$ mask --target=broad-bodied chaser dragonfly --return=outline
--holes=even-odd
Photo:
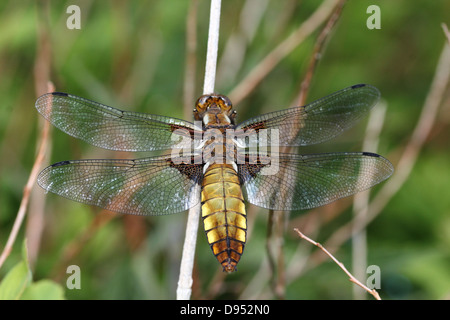
[[[226,272],[235,271],[244,249],[247,231],[245,201],[267,209],[280,210],[294,210],[314,208],[367,189],[388,178],[393,172],[393,165],[380,155],[368,152],[353,152],[309,154],[278,153],[278,147],[311,145],[329,140],[352,126],[375,105],[380,96],[378,89],[369,85],[360,84],[346,88],[307,105],[259,115],[239,124],[235,124],[236,114],[228,97],[217,94],[202,95],[197,101],[193,111],[195,123],[164,116],[123,111],[73,95],[56,92],[45,94],[36,100],[36,109],[50,122],[64,132],[98,147],[121,151],[141,151],[172,150],[169,154],[139,159],[74,160],[58,162],[44,169],[38,177],[38,184],[46,190],[76,201],[121,213],[143,215],[161,215],[182,212],[200,203],[206,236],[213,253]]]

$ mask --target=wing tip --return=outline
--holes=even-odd
[[[64,161],[58,162],[51,165],[50,167],[56,167],[70,164],[72,162],[70,161],[66,160]]]
[[[379,97],[381,94],[378,88],[372,85],[368,84],[355,84],[350,87],[351,90],[362,88],[366,88],[370,90],[374,91],[375,95]]]
[[[39,101],[43,99],[45,99],[51,96],[57,96],[66,97],[70,95],[68,93],[58,92],[49,92],[44,94],[39,97],[38,97],[37,101]]]
[[[355,84],[357,85],[353,85],[352,84],[351,89],[355,89],[367,86],[366,84]]]
[[[43,115],[42,110],[45,110],[50,109],[49,104],[51,104],[51,100],[53,96],[60,97],[67,97],[70,95],[69,94],[61,92],[50,92],[44,94],[37,98],[35,105],[36,109]]]
[[[394,172],[394,167],[392,163],[389,160],[378,154],[370,152],[362,152],[362,155],[370,157],[378,158],[385,163],[385,175],[383,179],[380,182],[385,180],[389,178]]]
[[[69,94],[61,92],[53,92],[49,94],[52,94],[50,95],[59,96],[69,96]]]
[[[377,157],[381,157],[380,155],[375,153],[369,152],[362,152],[362,154],[366,156]]]

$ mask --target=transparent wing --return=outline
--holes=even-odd
[[[180,212],[190,208],[199,202],[200,183],[202,178],[202,165],[194,165],[176,164],[167,157],[158,157],[133,160],[87,160],[65,161],[54,164],[44,169],[38,176],[38,184],[46,190],[76,201],[121,213],[143,215],[160,215]]]
[[[331,153],[304,155],[288,154],[281,154],[277,157],[273,156],[271,161],[266,161],[264,166],[259,158],[259,163],[249,164],[238,164],[238,173],[244,187],[247,201],[255,205],[269,209],[280,210],[291,210],[308,209],[320,206],[367,189],[387,179],[393,172],[393,165],[386,159],[374,153],[361,152],[363,153]]]
[[[183,141],[183,134],[188,137],[193,137],[194,125],[189,122],[173,118],[156,115],[123,111],[83,98],[64,93],[55,92],[46,94],[38,98],[36,102],[36,108],[43,116],[55,126],[66,133],[101,148],[120,151],[149,151],[170,149]],[[175,132],[179,134],[177,141],[172,141],[172,135]]]
[[[379,99],[380,93],[377,88],[369,85],[360,84],[346,88],[307,105],[274,112],[254,117],[238,125],[237,130],[242,129],[245,133],[252,132],[261,134],[256,142],[260,145],[299,146],[303,146],[320,143],[331,139],[351,127],[363,117],[376,103]],[[250,144],[242,139],[239,141],[246,146]],[[277,134],[279,141],[275,140],[273,134]],[[269,137],[263,141],[264,136]]]

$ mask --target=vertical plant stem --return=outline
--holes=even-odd
[[[361,279],[365,278],[367,275],[367,236],[365,226],[369,204],[370,189],[366,191],[356,194],[353,201],[353,208],[354,220],[352,242],[352,271],[356,278]],[[387,107],[385,103],[381,103],[371,111],[367,127],[362,150],[376,153],[379,141],[379,137],[384,121]],[[353,295],[356,300],[361,300],[366,298],[365,292],[357,286],[353,286]],[[359,226],[364,223],[363,227]],[[362,175],[360,178],[364,178]]]
[[[206,62],[204,83],[203,90],[203,94],[214,93],[215,77],[216,73],[217,57],[219,36],[220,16],[221,4],[221,0],[211,0],[210,19],[209,31],[208,36],[208,41]]]
[[[197,60],[196,54],[197,52],[197,24],[198,0],[191,0],[189,7],[188,15],[186,23],[186,44],[185,71],[183,89],[183,114],[185,119],[189,119],[192,118],[192,109],[195,98],[195,80]]]
[[[22,199],[11,231],[5,246],[0,255],[0,268],[8,257],[12,250],[16,239],[24,221],[32,194],[36,187],[36,179],[44,161],[49,144],[49,139],[50,123],[46,120],[42,127],[41,134],[37,139],[37,152],[35,160],[26,184],[24,187]],[[48,33],[48,24],[44,21],[48,21],[49,3],[50,2],[46,1],[39,4],[38,14],[39,14],[38,27],[38,47],[34,67],[35,91],[37,96],[54,91],[54,87],[50,80],[51,52],[51,45]],[[44,201],[35,192],[33,210],[31,210],[31,218],[28,222],[26,234],[29,249],[28,252],[32,267],[37,259],[41,235],[43,221]]]
[[[197,236],[200,212],[200,204],[198,204],[189,210],[185,239],[182,256],[177,292],[177,300],[186,300],[190,299],[193,281],[192,274]],[[219,34],[220,18],[221,0],[211,0],[210,17],[206,63],[205,72],[205,77],[203,89],[204,94],[215,92],[214,91],[217,57]]]

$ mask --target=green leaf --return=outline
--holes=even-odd
[[[12,268],[8,273],[0,284],[0,300],[15,300],[19,299],[21,295],[32,280],[32,276],[28,266],[25,261],[21,261]]]
[[[64,290],[61,285],[60,285],[55,282],[50,280],[45,279],[36,282],[27,287],[20,299],[23,300],[64,300],[65,298],[64,294]]]
[[[22,256],[23,260],[14,266],[6,275],[0,284],[0,300],[15,300],[19,299],[22,294],[27,286],[31,283],[32,278],[32,274],[28,262],[26,240],[25,238],[22,247]]]

